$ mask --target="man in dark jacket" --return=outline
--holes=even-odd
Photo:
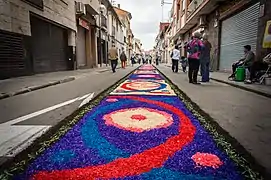
[[[121,64],[123,69],[124,68],[125,70],[126,65],[127,57],[124,51],[124,48],[122,48],[122,52],[120,56]]]
[[[232,64],[232,73],[229,77],[229,79],[232,78],[236,77],[235,76],[236,69],[241,66],[247,67],[250,72],[250,69],[252,65],[255,60],[255,54],[251,51],[251,47],[250,45],[246,45],[245,47],[244,45],[244,51],[245,55],[244,58],[243,58],[236,62]]]

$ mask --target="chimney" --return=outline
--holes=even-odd
[[[120,10],[120,4],[117,4],[117,5]]]

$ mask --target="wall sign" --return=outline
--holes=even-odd
[[[259,17],[263,17],[265,13],[265,4],[261,4],[263,5],[260,5],[259,13]]]
[[[79,18],[79,25],[83,27],[88,30],[90,29],[88,24],[89,23],[83,20],[84,19]]]
[[[263,40],[263,48],[271,48],[271,20],[269,20],[268,22],[267,20],[266,27]]]

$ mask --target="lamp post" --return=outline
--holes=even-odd
[[[166,2],[163,0],[161,0],[162,12],[162,23],[164,19],[164,15],[163,17],[164,9],[163,11],[164,7],[165,4],[169,5],[173,4],[170,2]]]

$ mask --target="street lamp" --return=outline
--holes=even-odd
[[[163,9],[165,4],[171,5],[173,3],[169,2],[165,2],[164,0],[161,0],[162,12],[162,23],[164,19],[163,14],[164,10]]]

